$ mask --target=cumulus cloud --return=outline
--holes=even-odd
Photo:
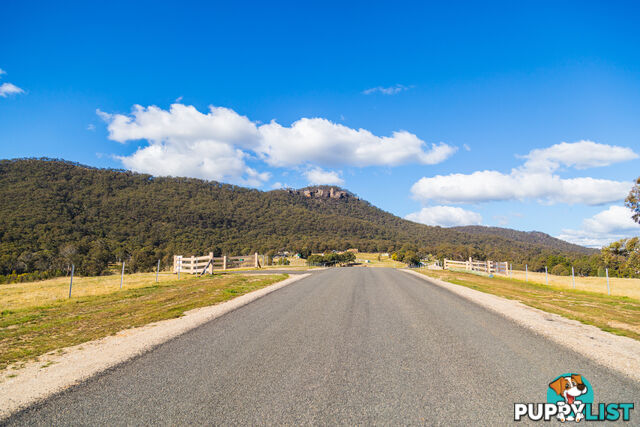
[[[560,203],[598,205],[623,200],[633,183],[586,177],[564,179],[553,173],[562,165],[580,168],[609,165],[613,163],[636,158],[637,154],[628,148],[612,146],[585,141],[571,144],[565,143],[555,145],[546,149],[534,150],[527,155],[525,164],[507,174],[491,170],[477,171],[470,174],[459,174],[439,175],[432,177],[423,177],[412,186],[411,190],[413,197],[426,202],[435,200],[445,203],[472,203],[496,201],[533,199],[546,203]],[[597,156],[589,154],[577,155],[583,149],[593,150]],[[564,159],[567,153],[576,154],[572,159]]]
[[[133,155],[120,157],[123,164],[132,170],[163,176],[186,176],[210,180],[227,181],[244,185],[259,186],[270,178],[270,173],[260,173],[246,164],[247,154],[239,148],[247,146],[257,139],[257,131],[255,125],[245,117],[225,108],[211,107],[207,114],[203,114],[193,107],[174,103],[168,111],[152,106],[146,108],[138,105],[134,106],[131,115],[110,114],[97,110],[98,115],[107,122],[110,139],[123,143],[132,140],[148,140],[150,145],[140,147]]]
[[[410,87],[399,84],[389,87],[384,87],[380,86],[367,89],[362,92],[363,94],[367,95],[376,93],[380,93],[386,95],[394,95],[401,92],[409,89]]]
[[[167,111],[155,106],[144,107],[139,105],[134,105],[131,115],[109,114],[98,110],[98,114],[107,122],[110,139],[123,143],[127,141],[145,139],[151,141],[187,141],[212,140],[227,144],[235,144],[249,146],[253,145],[257,139],[257,128],[247,117],[238,114],[231,109],[211,106],[205,115],[192,106],[175,103]]]
[[[244,159],[246,155],[240,150],[234,148],[230,145],[211,140],[199,140],[186,143],[155,143],[139,149],[133,155],[119,157],[125,167],[132,170],[162,176],[186,176],[210,180],[225,181],[227,180],[242,185],[259,186],[270,178],[270,173],[261,173],[247,166]]]
[[[24,90],[18,87],[11,83],[6,82],[1,85],[0,86],[0,97],[4,97],[5,98],[11,95],[14,95],[24,93]]]
[[[407,163],[434,164],[447,160],[457,149],[444,143],[429,145],[415,135],[405,131],[398,131],[389,136],[377,136],[364,129],[353,129],[322,118],[303,118],[288,126],[283,126],[275,121],[265,124],[260,124],[227,108],[211,106],[204,114],[192,106],[175,103],[167,111],[155,106],[134,106],[130,114],[110,114],[97,110],[98,115],[108,124],[109,138],[122,143],[134,140],[147,140],[149,145],[141,147],[133,155],[120,158],[124,165],[138,171],[159,175],[176,175],[228,181],[250,185],[258,185],[268,179],[269,174],[261,174],[247,166],[245,160],[250,157],[256,157],[273,167],[309,167],[313,168],[351,166],[395,166]],[[310,169],[312,176],[337,183],[340,178],[336,172],[318,173],[316,169]]]
[[[606,210],[602,211],[590,218],[584,220],[580,229],[563,229],[558,238],[577,244],[585,246],[598,248],[606,245],[616,240],[640,235],[640,225],[634,222],[631,218],[632,212],[627,208],[620,206],[611,206]]]
[[[292,188],[288,184],[280,182],[276,182],[271,185],[272,190],[273,189],[281,189]]]
[[[563,142],[544,149],[536,149],[531,151],[528,155],[524,156],[527,160],[524,165],[524,169],[539,171],[555,171],[562,165],[579,169],[585,169],[593,167],[597,167],[608,166],[615,163],[635,159],[639,157],[631,148],[596,143],[592,141],[584,140],[572,143]]]
[[[423,207],[420,211],[406,215],[404,219],[428,225],[435,225],[447,227],[453,226],[478,225],[482,223],[482,219],[481,215],[475,212],[458,207],[446,206]]]
[[[7,97],[11,95],[15,95],[24,93],[24,90],[17,86],[11,83],[7,82],[0,85],[0,97],[6,98]],[[6,73],[4,70],[0,69],[0,77]]]
[[[534,199],[548,204],[560,203],[598,205],[621,200],[626,196],[632,183],[586,177],[582,178],[563,179],[556,175],[540,173],[525,173],[518,171],[507,174],[488,170],[475,172],[471,174],[461,174],[439,175],[429,178],[423,177],[411,187],[411,191],[414,197],[419,200],[435,200],[446,203],[474,203],[496,201]]]
[[[326,171],[320,168],[316,167],[305,172],[304,174],[309,182],[310,184],[319,185],[340,185],[344,184],[344,181],[337,172],[333,171]]]
[[[306,163],[312,163],[325,167],[354,166],[395,166],[408,163],[418,163],[430,165],[440,163],[455,153],[457,149],[444,143],[432,144],[428,147],[426,143],[415,135],[406,131],[393,132],[391,137],[380,137],[364,129],[355,129],[320,118],[302,118],[288,127],[281,125],[274,121],[259,127],[260,140],[254,150],[270,165],[280,167],[294,166]]]

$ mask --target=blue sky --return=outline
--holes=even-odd
[[[337,183],[387,211],[425,223],[447,225],[480,223],[526,230],[538,230],[582,244],[597,246],[617,238],[640,234],[622,207],[625,191],[640,173],[640,6],[633,2],[486,2],[390,3],[210,2],[51,2],[9,2],[2,4],[3,23],[0,36],[0,158],[41,156],[58,157],[100,167],[130,168],[159,175],[187,175],[247,185],[267,190],[279,185],[302,187],[312,182]]]

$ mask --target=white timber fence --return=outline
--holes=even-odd
[[[173,273],[201,274],[212,274],[214,269],[221,270],[225,270],[229,268],[248,267],[261,268],[260,258],[264,261],[264,257],[255,252],[253,255],[239,256],[230,256],[214,257],[212,251],[208,255],[200,256],[190,256],[174,255],[173,266]]]
[[[508,262],[501,262],[486,260],[488,261],[478,261],[470,258],[466,261],[457,261],[444,259],[444,269],[460,269],[483,272],[490,274],[498,274],[509,275],[509,266]]]

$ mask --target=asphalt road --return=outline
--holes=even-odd
[[[56,396],[9,419],[11,425],[276,424],[387,424],[504,425],[513,421],[513,402],[545,402],[548,383],[561,373],[579,372],[593,384],[596,402],[639,401],[639,385],[596,364],[442,288],[396,270],[371,268],[335,268],[321,271],[202,326],[163,345],[150,352]],[[632,421],[640,419],[640,414],[632,412]]]

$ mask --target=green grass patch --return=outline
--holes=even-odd
[[[611,296],[604,294],[526,282],[519,280],[500,277],[485,277],[458,271],[438,270],[420,270],[420,273],[483,292],[519,301],[529,306],[597,327],[605,331],[640,340],[640,301],[626,296]]]
[[[269,275],[253,276],[231,275],[215,275],[217,276],[193,277],[156,284],[152,282],[149,286],[97,295],[61,300],[45,305],[28,307],[0,312],[0,370],[13,363],[35,358],[51,351],[112,335],[122,330],[158,321],[182,316],[187,310],[217,304],[285,279],[288,275]]]

